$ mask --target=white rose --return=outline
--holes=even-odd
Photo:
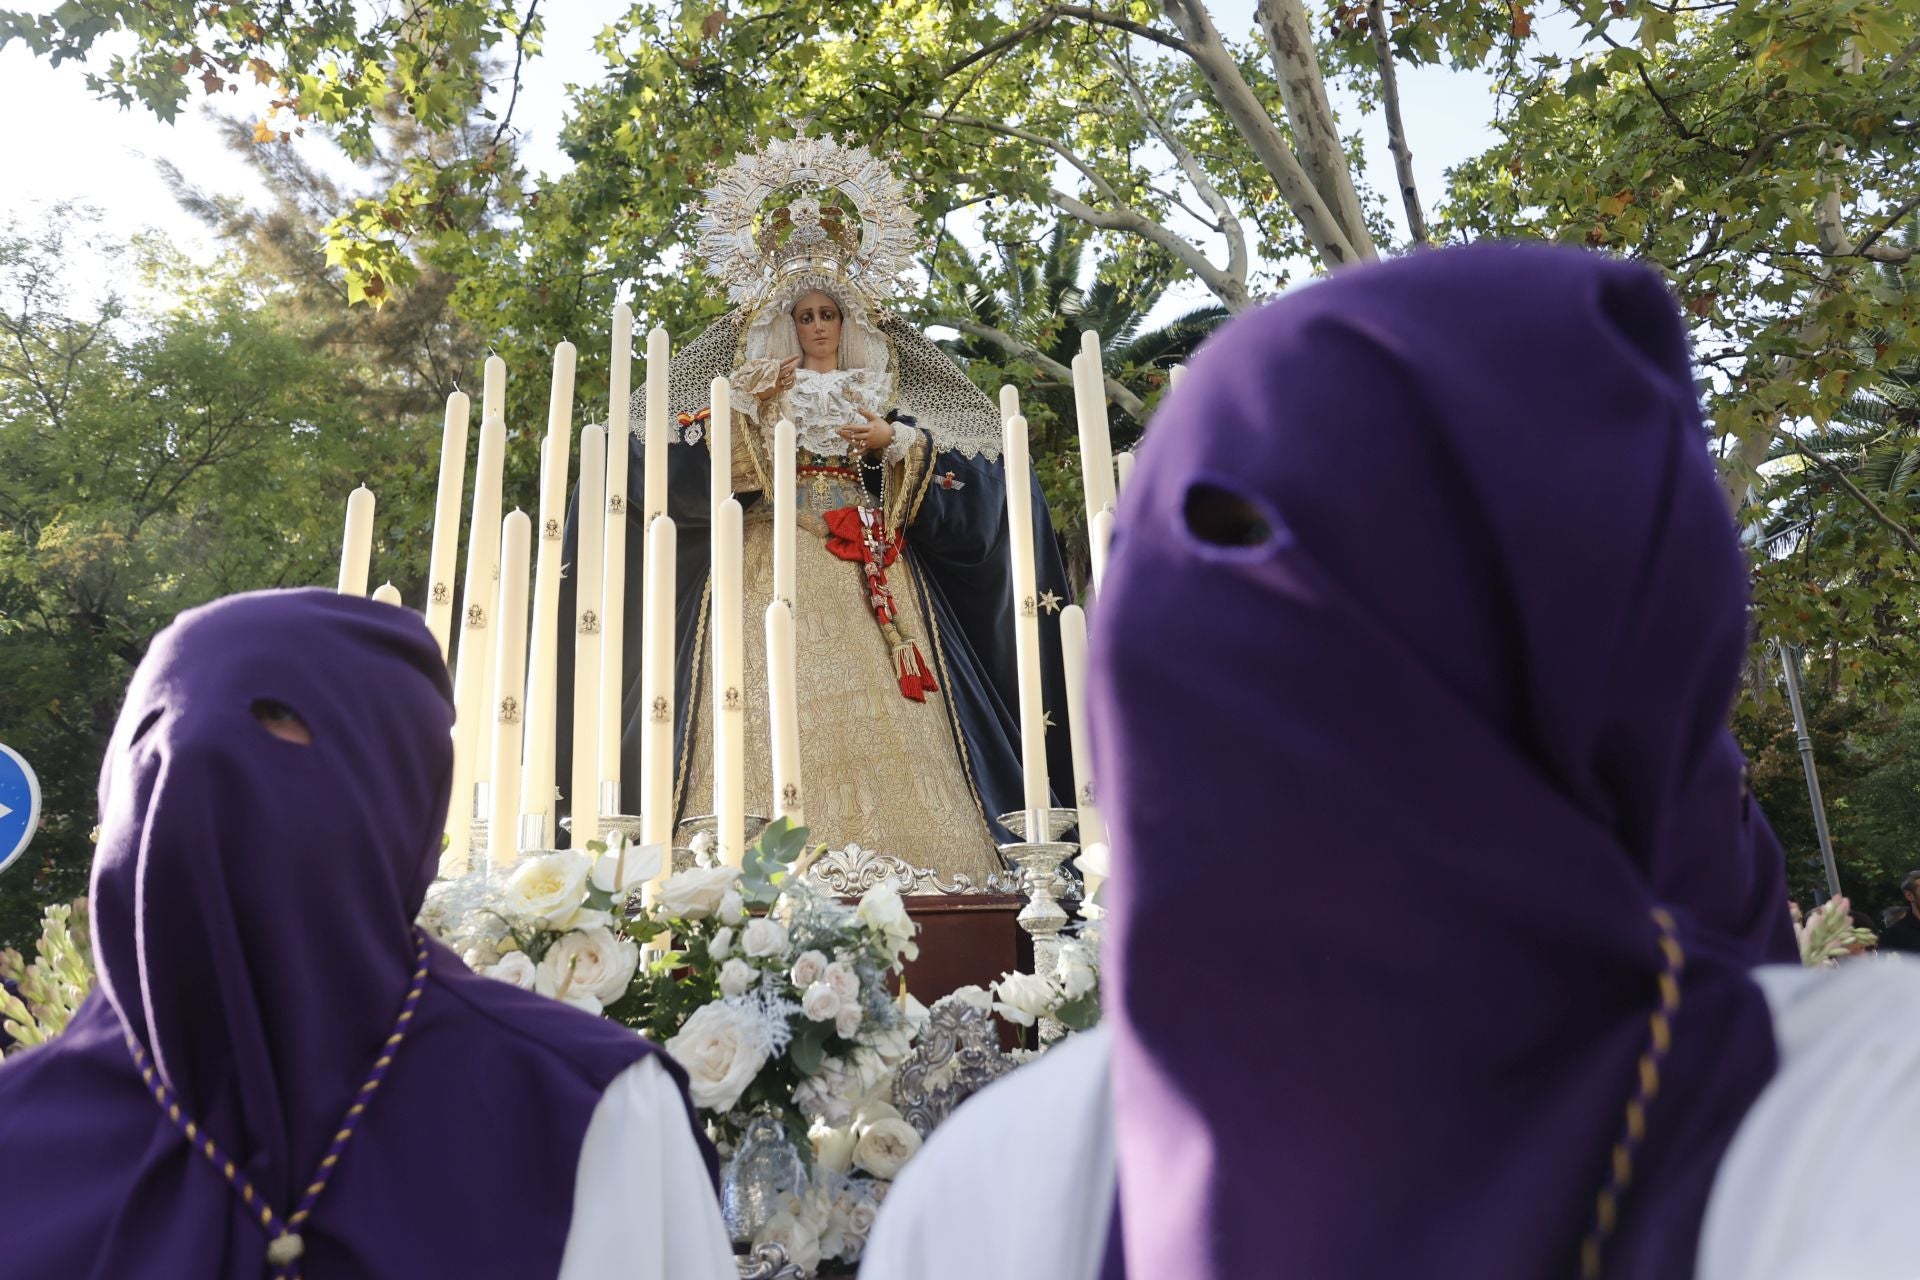
[[[536,968],[534,962],[524,952],[514,951],[501,958],[498,962],[483,970],[484,976],[509,983],[524,990],[533,991],[536,986]]]
[[[701,919],[713,914],[719,907],[726,893],[737,881],[740,871],[733,867],[695,867],[672,874],[662,885],[658,906],[669,917],[684,919]]]
[[[741,935],[741,948],[746,955],[756,958],[784,958],[788,945],[788,934],[784,926],[768,918],[762,917],[747,921]]]
[[[715,915],[723,922],[736,925],[744,921],[747,914],[742,896],[738,891],[729,889],[722,897]]]
[[[613,918],[610,912],[582,907],[555,927],[561,931],[578,930],[586,930],[598,928],[612,928]]]
[[[504,887],[504,905],[510,914],[541,919],[558,927],[579,909],[586,892],[591,863],[584,853],[563,851],[529,858],[521,862],[508,877]]]
[[[759,977],[759,971],[738,958],[730,958],[723,964],[719,977],[719,985],[723,994],[730,997],[744,994],[755,985]]]
[[[615,1001],[625,994],[637,967],[639,952],[635,942],[617,939],[606,927],[566,933],[554,943],[540,963],[540,978],[549,995],[591,995],[603,1005]]]
[[[881,1060],[891,1066],[902,1062],[912,1052],[915,1030],[909,1025],[902,1023],[881,1031],[871,1033],[866,1043]]]
[[[863,1197],[851,1198],[844,1211],[846,1223],[845,1230],[856,1256],[870,1235],[877,1215],[878,1206],[875,1201]]]
[[[898,936],[903,932],[911,937],[914,926],[896,889],[889,883],[883,883],[868,891],[859,902],[855,915],[859,922],[890,937]]]
[[[777,1244],[783,1247],[790,1261],[809,1274],[819,1265],[822,1257],[818,1233],[792,1212],[782,1211],[768,1220],[754,1237],[755,1248],[770,1243]]]
[[[842,1059],[829,1057],[823,1060],[820,1071],[802,1081],[793,1094],[795,1103],[809,1120],[832,1126],[844,1125],[852,1116],[852,1096],[859,1091],[848,1062]]]
[[[860,998],[860,982],[857,974],[851,966],[839,962],[835,962],[827,966],[820,979],[833,989],[843,1001],[854,1001]]]
[[[837,1018],[842,1008],[842,1002],[838,993],[824,981],[818,981],[809,986],[803,994],[801,1003],[802,1011],[809,1019],[818,1022],[828,1022]]]
[[[1055,977],[1067,999],[1076,1000],[1092,992],[1097,984],[1097,973],[1085,948],[1070,947],[1062,950],[1056,963]]]
[[[843,1176],[850,1172],[857,1138],[852,1129],[815,1125],[809,1132],[816,1167]]]
[[[810,950],[800,955],[794,962],[789,976],[794,987],[803,991],[814,983],[820,980],[828,964],[827,958],[819,950]]]
[[[851,1039],[858,1031],[864,1017],[864,1011],[858,1003],[847,1003],[842,1006],[835,1020],[837,1033],[841,1038]]]
[[[856,1144],[854,1155],[854,1165],[880,1179],[893,1179],[918,1151],[922,1141],[918,1132],[904,1120],[896,1118],[882,1118],[869,1125]]]
[[[999,998],[993,1008],[1010,1022],[1029,1027],[1052,1008],[1056,991],[1047,979],[1032,974],[1012,973],[1003,976],[994,986],[995,993]]]
[[[759,1018],[750,1012],[715,1001],[699,1008],[663,1047],[688,1074],[690,1095],[697,1106],[722,1113],[732,1108],[768,1060],[768,1045]]]
[[[630,843],[616,837],[607,851],[599,856],[593,866],[591,877],[594,887],[601,891],[622,897],[635,891],[659,873],[664,863],[664,846],[658,843],[645,845]]]
[[[715,960],[725,960],[731,955],[734,938],[734,928],[724,926],[715,933],[709,944],[709,956]]]
[[[716,834],[709,829],[695,833],[689,844],[689,849],[699,863],[711,865],[717,844]]]

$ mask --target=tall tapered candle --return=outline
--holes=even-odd
[[[1086,348],[1073,361],[1079,438],[1082,458],[1083,482],[1088,520],[1113,503],[1115,490],[1113,465],[1106,413],[1104,374],[1100,363],[1098,336],[1090,332],[1084,335]]]
[[[1114,512],[1110,509],[1104,509],[1093,516],[1089,528],[1089,546],[1092,585],[1096,598],[1103,584],[1114,525]]]
[[[445,411],[428,579],[429,583],[425,612],[426,623],[438,643],[443,659],[449,656],[453,629],[454,587],[460,528],[460,511],[464,485],[470,417],[470,398],[457,389],[448,396]]]
[[[1061,610],[1059,622],[1073,765],[1076,783],[1079,841],[1083,846],[1106,842],[1105,828],[1096,804],[1091,758],[1091,744],[1085,710],[1088,647],[1086,615],[1079,605],[1068,605]]]
[[[386,582],[380,587],[375,589],[372,594],[371,599],[376,602],[397,606],[403,605],[402,598],[397,588],[390,582]]]
[[[1171,368],[1169,376],[1169,391],[1178,390],[1183,380],[1188,367],[1184,364],[1177,364]]]
[[[772,463],[774,475],[773,585],[772,598],[786,603],[791,610],[797,608],[796,593],[797,571],[796,551],[797,519],[796,497],[797,453],[796,432],[792,422],[783,418],[776,423]]]
[[[1003,384],[999,392],[999,404],[1003,425],[1006,420],[1019,414],[1019,396],[1017,388],[1009,384]]]
[[[571,846],[577,849],[599,837],[598,804],[600,721],[603,704],[599,696],[603,628],[601,599],[603,526],[592,498],[603,490],[606,455],[606,429],[596,425],[584,428],[581,434],[576,558],[573,567],[576,586],[574,642],[574,686],[570,694],[560,690],[559,697],[572,697],[573,725],[571,775],[566,790],[572,813]],[[605,713],[618,720],[617,705]]]
[[[1044,840],[1047,832],[1040,813],[1050,807],[1047,775],[1038,622],[1033,516],[1027,421],[1018,415],[1005,420],[1003,458],[1006,477],[1006,506],[1009,523],[1023,773],[1023,803],[1028,815],[1028,840]]]
[[[1134,453],[1129,450],[1117,454],[1115,458],[1116,474],[1116,486],[1115,491],[1116,507],[1118,499],[1130,482],[1135,459]]]
[[[644,528],[651,528],[655,518],[666,514],[667,476],[667,449],[669,441],[669,377],[670,351],[668,334],[664,328],[654,327],[648,335],[645,395],[645,460],[646,482],[643,508]]]
[[[774,817],[787,817],[795,826],[804,825],[803,794],[800,766],[796,648],[793,611],[785,601],[774,599],[765,611],[766,658],[768,678],[770,746]]]
[[[717,376],[710,385],[710,419],[708,425],[708,441],[711,458],[710,509],[717,514],[721,505],[733,493],[730,399],[730,385],[727,379]]]
[[[714,770],[718,852],[724,865],[741,865],[744,853],[745,797],[744,753],[745,747],[743,613],[742,583],[743,567],[742,507],[730,496],[717,504],[714,517],[711,623]]]
[[[516,510],[505,516],[501,527],[500,580],[495,613],[499,635],[496,646],[495,686],[500,692],[492,717],[493,780],[489,818],[489,848],[491,861],[496,867],[510,865],[519,853],[520,767],[524,737],[524,697],[526,670],[528,585],[532,523],[526,513]]]
[[[488,626],[496,591],[494,575],[499,553],[501,491],[505,444],[505,423],[497,416],[483,420],[476,462],[474,493],[461,612],[460,641],[456,656],[453,790],[448,813],[449,846],[442,865],[452,875],[467,870],[471,822],[475,811],[475,785],[481,776],[480,757],[490,755],[490,740],[483,735],[482,723],[490,724],[488,689],[491,677],[493,628]]]
[[[675,522],[664,514],[652,521],[647,537],[642,666],[642,699],[643,711],[641,812],[643,843],[668,843],[674,834],[673,789],[675,702],[675,617],[677,538]],[[608,713],[617,716],[619,703],[608,705]],[[664,868],[655,883],[665,879],[668,870]]]
[[[355,488],[348,498],[338,584],[338,592],[364,597],[367,593],[376,500],[372,492],[363,485]]]
[[[490,355],[484,363],[483,386],[483,425],[487,418],[494,417],[504,418],[505,404],[506,368],[504,360],[497,355]]]
[[[590,807],[600,813],[620,813],[622,708],[625,699],[624,630],[626,608],[627,537],[630,500],[628,491],[631,426],[631,371],[632,313],[624,303],[614,307],[609,385],[609,411],[603,495],[600,579],[600,637],[597,674],[598,702],[594,721],[597,733],[593,758],[598,770],[596,790],[576,796],[575,813]]]
[[[540,815],[540,848],[554,848],[557,710],[557,652],[562,635],[559,619],[559,589],[563,569],[562,544],[571,457],[571,415],[576,353],[571,343],[562,341],[555,349],[547,434],[542,446],[541,498],[525,727],[527,736],[522,791],[525,813]]]

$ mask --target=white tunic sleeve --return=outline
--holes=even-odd
[[[1076,1036],[972,1098],[939,1127],[889,1191],[861,1260],[860,1280],[1095,1280],[1101,1266],[1115,1188],[1115,1161],[1108,1078],[1109,1036],[1100,1028]]]
[[[581,1145],[573,1211],[558,1280],[736,1280],[737,1272],[717,1201],[677,1087],[656,1059],[648,1057],[614,1079],[596,1107]]]
[[[1888,956],[1848,961],[1834,970],[1761,969],[1755,974],[1773,1010],[1780,1068],[1743,1121],[1717,1173],[1702,1226],[1697,1280],[1909,1280],[1920,1273],[1915,1224],[1920,1218],[1920,973],[1920,965]]]

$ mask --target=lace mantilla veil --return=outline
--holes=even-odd
[[[897,410],[930,435],[935,451],[955,450],[966,456],[999,457],[1003,432],[998,408],[937,346],[885,306],[918,246],[916,221],[899,178],[864,147],[848,147],[827,137],[777,140],[737,161],[718,177],[700,221],[699,248],[711,276],[724,285],[735,307],[671,359],[667,429],[673,442],[682,440],[678,419],[707,407],[713,378],[727,377],[754,360],[794,354],[781,345],[794,302],[809,291],[825,291],[840,301],[843,311],[842,366],[860,368],[859,384],[877,412]],[[634,438],[645,440],[644,385],[633,393],[630,419]]]

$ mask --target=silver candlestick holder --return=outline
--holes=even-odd
[[[1032,941],[1034,974],[1051,974],[1058,963],[1060,937],[1070,918],[1060,901],[1065,885],[1059,870],[1077,852],[1078,845],[1059,839],[1078,819],[1077,809],[1052,808],[999,815],[999,822],[1016,836],[1016,842],[1000,846],[1001,855],[1019,871],[1027,901],[1016,920]],[[1054,1019],[1042,1018],[1039,1030],[1042,1043],[1050,1043],[1064,1035],[1064,1028]]]
[[[690,816],[681,820],[676,828],[679,844],[690,849],[696,836],[704,833],[712,835],[717,840],[719,819],[716,814]],[[744,846],[751,846],[771,823],[771,818],[747,813],[744,817]]]

